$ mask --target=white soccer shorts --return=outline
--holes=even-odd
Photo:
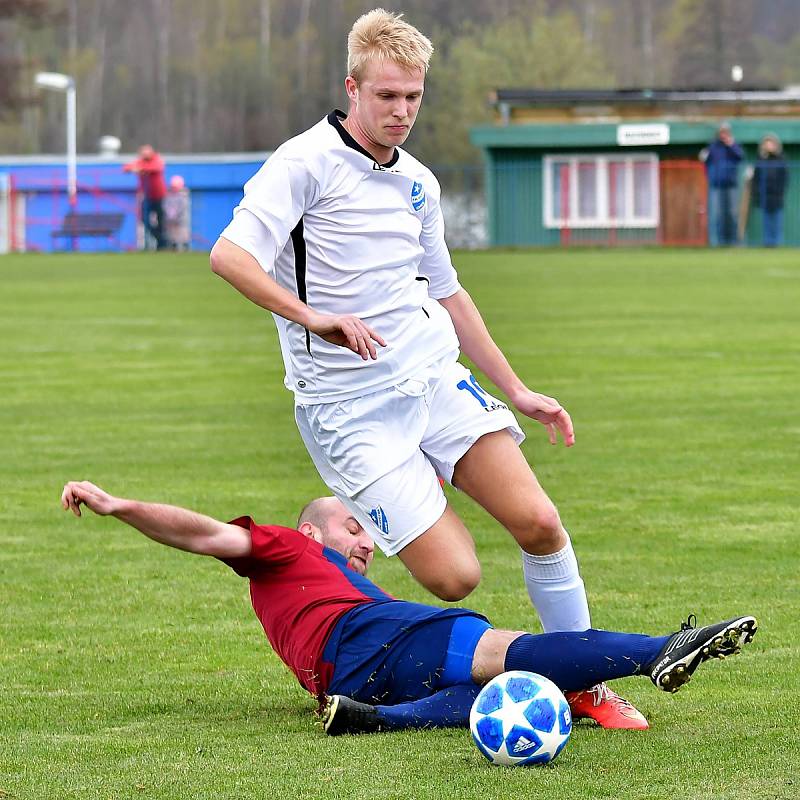
[[[419,374],[391,388],[337,403],[295,406],[296,422],[306,446],[323,480],[388,556],[394,555],[432,526],[443,515],[447,502],[437,476],[451,483],[455,464],[483,434],[506,429],[519,445],[525,437],[508,406],[485,391],[465,367],[456,361],[457,352],[420,370]]]

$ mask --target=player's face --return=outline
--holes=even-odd
[[[420,68],[411,71],[393,62],[369,61],[358,85],[351,76],[346,79],[346,87],[351,103],[351,108],[348,120],[372,146],[389,150],[405,142],[415,121],[421,102],[424,89],[424,70]]]
[[[372,540],[360,524],[338,500],[331,498],[330,514],[327,520],[327,531],[322,534],[322,544],[335,550],[344,555],[350,567],[359,574],[365,575],[374,556],[374,544]]]

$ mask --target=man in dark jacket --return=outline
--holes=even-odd
[[[718,130],[717,136],[702,153],[708,182],[709,218],[709,236],[711,246],[725,246],[737,244],[737,226],[735,213],[737,202],[738,174],[738,166],[743,157],[742,147],[734,141],[729,123],[722,123]]]
[[[782,155],[782,145],[776,134],[768,134],[763,137],[759,149],[759,159],[755,166],[752,179],[752,196],[754,205],[762,210],[762,226],[763,244],[766,248],[782,245],[783,233],[783,215],[784,197],[789,178],[787,165]]]

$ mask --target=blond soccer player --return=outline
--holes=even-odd
[[[591,626],[587,598],[569,535],[518,446],[525,437],[508,405],[490,394],[458,360],[462,351],[506,396],[515,410],[544,424],[554,445],[559,433],[567,447],[575,443],[571,417],[554,398],[532,391],[516,374],[492,338],[469,294],[460,284],[445,242],[439,184],[431,171],[402,148],[420,109],[432,46],[427,38],[398,15],[377,9],[357,19],[348,37],[347,114],[335,109],[313,127],[281,145],[245,187],[245,195],[211,253],[212,269],[250,300],[274,314],[286,371],[285,384],[294,394],[296,422],[305,445],[324,481],[388,556],[397,555],[421,584],[441,599],[453,601],[467,596],[480,581],[480,566],[471,534],[446,500],[438,475],[472,498],[505,527],[520,547],[527,591],[546,632],[585,630]],[[606,728],[647,728],[647,720],[629,703],[600,684],[569,697],[574,717],[591,717]]]

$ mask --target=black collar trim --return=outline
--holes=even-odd
[[[335,109],[329,113],[327,119],[337,132],[345,145],[357,151],[368,158],[373,162],[377,164],[376,159],[366,149],[362,147],[342,125],[341,120],[346,119],[347,115],[339,109]],[[385,170],[395,165],[399,158],[399,150],[395,146],[393,155],[388,163],[377,165]]]

